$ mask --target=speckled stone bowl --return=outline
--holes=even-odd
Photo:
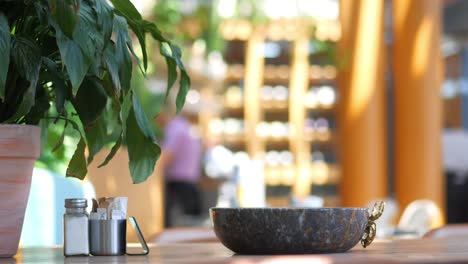
[[[345,252],[355,246],[359,241],[368,221],[369,215],[367,208],[211,208],[210,211],[215,233],[222,243],[231,250],[239,254],[298,254],[321,253],[334,253]]]

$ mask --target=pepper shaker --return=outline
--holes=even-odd
[[[89,255],[88,219],[89,220],[88,212],[86,212],[87,204],[87,200],[83,198],[75,198],[71,199],[65,199],[65,204],[66,212],[63,217],[64,225],[64,256],[72,256]]]

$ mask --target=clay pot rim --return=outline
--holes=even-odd
[[[0,124],[0,157],[3,158],[13,159],[20,158],[34,159],[35,160],[39,158],[41,153],[41,127],[37,125],[17,124]]]
[[[40,128],[40,126],[38,125],[22,124],[8,124],[0,123],[0,127],[2,126],[17,127],[29,127],[33,128],[35,127]]]

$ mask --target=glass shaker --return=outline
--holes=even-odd
[[[86,211],[87,205],[87,200],[83,198],[75,198],[71,199],[65,199],[65,204],[66,212],[64,215],[64,256],[70,256],[89,255],[89,246],[88,223],[89,217]]]

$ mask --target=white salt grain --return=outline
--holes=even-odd
[[[82,215],[65,215],[64,220],[64,253],[66,256],[81,255],[89,255],[89,249],[88,226],[88,217],[84,214]]]
[[[89,255],[89,236],[88,232],[89,219],[88,215],[86,211],[87,204],[87,200],[82,198],[73,198],[71,199],[65,199],[65,204],[66,212],[64,215],[64,224],[63,222],[64,230],[64,255],[66,256]]]

